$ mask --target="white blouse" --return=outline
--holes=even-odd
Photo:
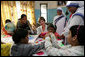
[[[41,32],[47,32],[47,25],[45,25],[45,30],[43,31],[42,26],[39,26],[37,29],[37,33],[38,35],[42,33]]]

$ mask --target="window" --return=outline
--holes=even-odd
[[[58,1],[58,5],[57,3],[58,6],[62,6],[66,5],[66,1]]]
[[[41,13],[41,16],[45,18],[45,19],[47,23],[47,4],[40,4],[41,10],[40,9]]]

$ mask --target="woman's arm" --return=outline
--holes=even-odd
[[[44,43],[43,41],[41,44],[36,45],[32,46],[32,49],[31,54],[35,54],[36,53],[40,50],[44,48],[45,48]]]
[[[53,47],[52,43],[50,42],[50,38],[48,36],[45,40],[45,45],[46,53],[47,51],[48,55],[53,56],[66,56],[70,55],[70,51],[66,49],[61,49],[60,47],[60,49]]]

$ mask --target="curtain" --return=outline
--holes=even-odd
[[[34,11],[34,5],[35,7],[34,3],[36,2],[32,1],[20,1],[21,14],[26,14],[27,15],[27,19],[28,19],[31,25],[36,25],[36,21]]]
[[[17,20],[17,16],[16,5],[15,1],[1,1],[1,22],[3,25],[4,27],[5,25],[5,20],[8,19],[10,19],[16,26]]]
[[[34,11],[34,5],[35,7],[34,3],[36,2],[32,1],[1,1],[1,26],[6,26],[5,25],[5,20],[7,19],[9,19],[16,25],[19,17],[20,19],[21,15],[22,14],[26,14],[27,15],[27,19],[28,19],[31,25],[36,25],[36,21]],[[17,2],[17,3],[16,4],[16,2]],[[19,5],[20,5],[20,6],[19,7]],[[1,27],[1,28],[2,28],[3,27]]]

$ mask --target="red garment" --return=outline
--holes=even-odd
[[[61,36],[56,32],[53,34],[57,37],[56,38]],[[46,33],[42,33],[40,34],[44,36],[48,33],[50,32],[44,32]],[[59,38],[58,40],[60,40]]]
[[[2,29],[5,35],[9,35],[8,34],[4,27],[2,28],[4,29]]]
[[[54,34],[56,37],[57,38],[61,36],[56,32]],[[44,36],[48,33],[50,32],[45,32],[40,34],[40,35]],[[56,40],[60,40],[62,39],[58,39]]]
[[[56,37],[60,37],[60,35],[56,32],[54,33]]]
[[[70,19],[72,15],[73,14],[70,14]]]
[[[62,40],[57,38],[61,36],[56,32],[53,34],[56,36],[57,40]]]
[[[43,32],[45,33],[41,33],[40,35],[45,36],[47,32]]]

